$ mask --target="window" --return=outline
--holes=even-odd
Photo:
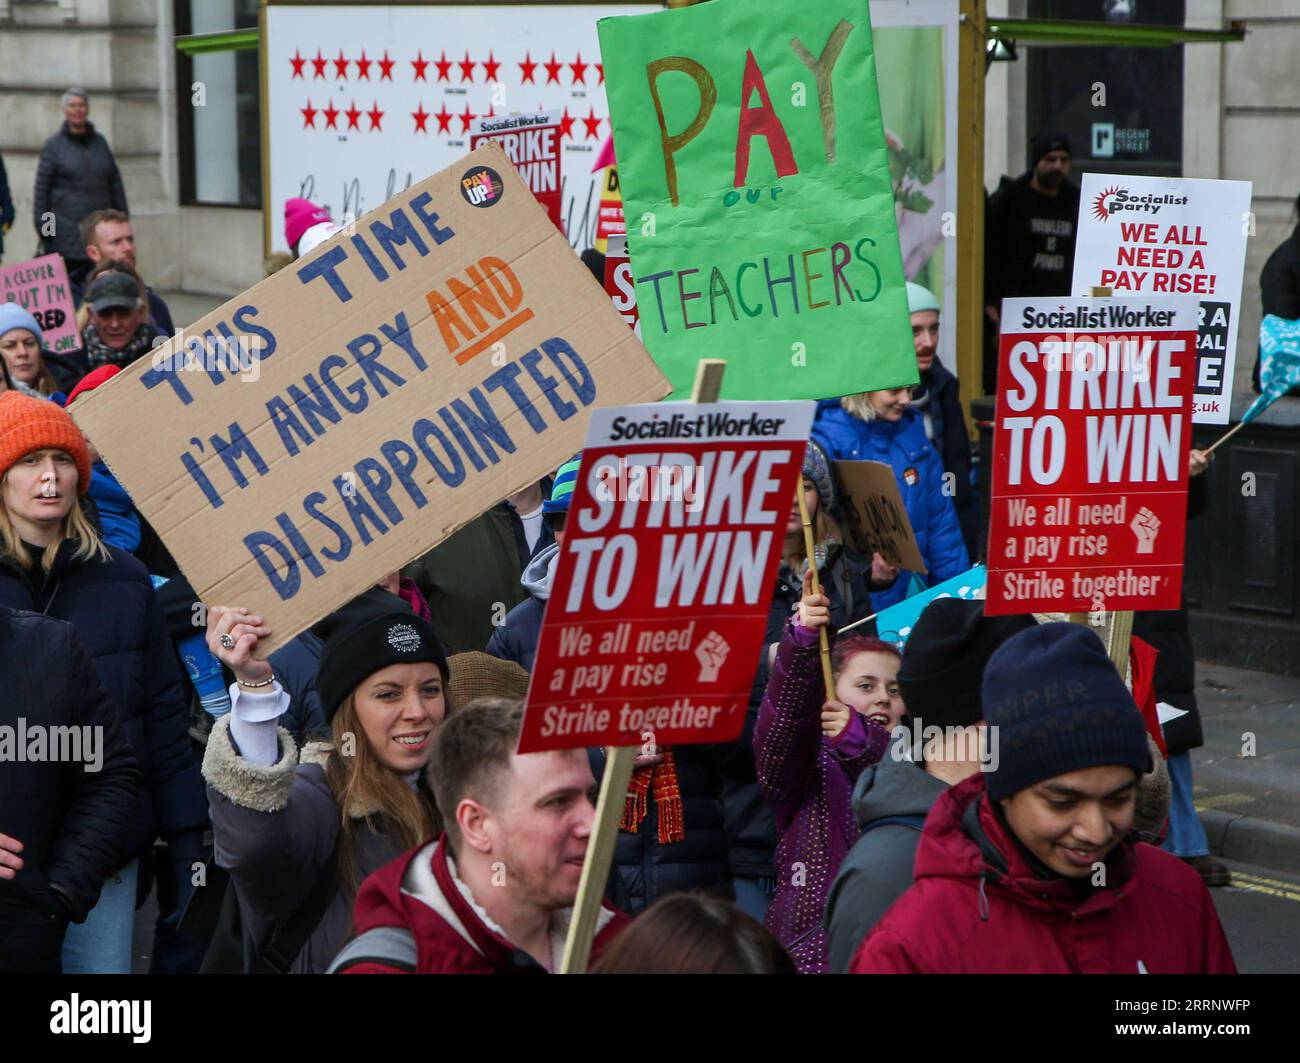
[[[261,153],[259,51],[255,50],[217,52],[190,57],[177,52],[177,95],[180,156],[181,202],[185,205],[218,205],[256,208],[261,206]],[[259,0],[175,0],[176,35],[199,34],[257,27]]]

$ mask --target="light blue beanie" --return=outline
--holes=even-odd
[[[7,302],[0,305],[0,338],[14,329],[25,329],[31,332],[36,338],[39,345],[43,348],[45,344],[42,330],[32,315],[14,302]]]
[[[940,313],[940,305],[935,295],[928,289],[913,282],[907,282],[906,286],[909,306],[909,314],[931,310]]]

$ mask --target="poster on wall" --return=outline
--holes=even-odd
[[[605,173],[592,169],[611,133],[596,23],[600,17],[657,10],[660,4],[380,4],[310,4],[270,2],[263,10],[264,238],[267,251],[285,251],[283,205],[288,198],[303,197],[328,208],[337,222],[358,217],[469,152],[474,120],[518,113],[559,112],[560,223],[572,246],[581,250],[594,245]]]

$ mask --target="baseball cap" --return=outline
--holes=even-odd
[[[95,277],[87,289],[84,300],[97,314],[112,308],[136,309],[140,305],[141,293],[134,279],[127,274],[114,270],[108,270]]]

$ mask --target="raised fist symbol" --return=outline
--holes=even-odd
[[[730,646],[722,636],[711,630],[694,651],[701,665],[698,682],[716,682],[721,667],[730,652]]]
[[[1161,523],[1154,513],[1144,506],[1138,512],[1130,523],[1130,527],[1138,539],[1137,554],[1150,554],[1154,552],[1154,545]]]

